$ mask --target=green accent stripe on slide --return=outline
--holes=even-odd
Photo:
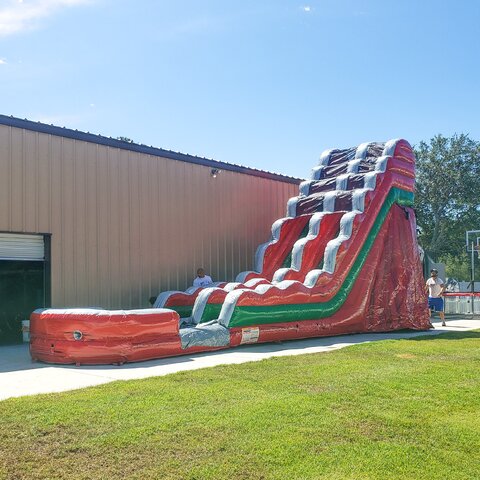
[[[207,303],[205,306],[201,319],[199,323],[205,323],[214,319],[218,319],[219,317],[222,306],[222,304],[211,304]]]
[[[193,305],[187,305],[185,306],[174,306],[164,307],[177,312],[181,318],[188,318],[192,316],[192,313]]]

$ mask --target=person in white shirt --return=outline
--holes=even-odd
[[[438,272],[436,269],[432,269],[430,273],[431,273],[431,277],[426,281],[426,292],[428,292],[428,306],[431,314],[432,310],[439,312],[440,319],[442,320],[442,326],[446,326],[445,320],[444,307],[444,302],[442,297],[445,289],[445,285],[443,280],[438,277]]]
[[[213,284],[212,278],[209,276],[205,274],[205,270],[202,268],[198,268],[197,273],[197,277],[194,279],[193,284],[194,287],[206,287],[212,284]]]

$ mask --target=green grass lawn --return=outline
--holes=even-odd
[[[247,364],[224,366],[137,381],[119,382],[73,392],[12,399],[0,403],[0,478],[21,479],[230,479],[480,479],[480,332],[464,332],[402,340],[390,340],[355,346],[328,353],[276,358]]]

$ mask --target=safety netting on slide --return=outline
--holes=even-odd
[[[36,310],[31,317],[31,358],[49,362],[85,364],[120,363],[226,348],[244,344],[362,332],[381,332],[402,329],[424,330],[431,328],[417,243],[415,214],[413,208],[415,173],[415,155],[406,140],[392,140],[385,143],[365,143],[355,148],[330,150],[323,153],[311,179],[300,184],[299,195],[288,201],[287,216],[273,223],[271,239],[258,247],[255,258],[255,271],[241,272],[234,282],[221,282],[207,288],[191,288],[183,292],[162,292],[151,309],[120,311],[81,309],[58,309]]]

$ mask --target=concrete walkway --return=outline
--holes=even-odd
[[[56,366],[40,363],[33,363],[30,358],[27,345],[0,347],[0,400],[34,394],[67,391],[106,383],[118,380],[129,380],[164,375],[180,371],[204,368],[224,364],[236,364],[260,360],[271,357],[326,352],[357,344],[388,339],[411,338],[423,335],[435,335],[449,331],[460,332],[480,328],[480,320],[457,319],[447,321],[447,327],[441,327],[439,322],[434,322],[435,330],[424,332],[409,331],[373,334],[360,334],[290,341],[282,343],[247,345],[228,350],[175,357],[164,359],[127,364],[120,366],[107,365],[101,366]]]

